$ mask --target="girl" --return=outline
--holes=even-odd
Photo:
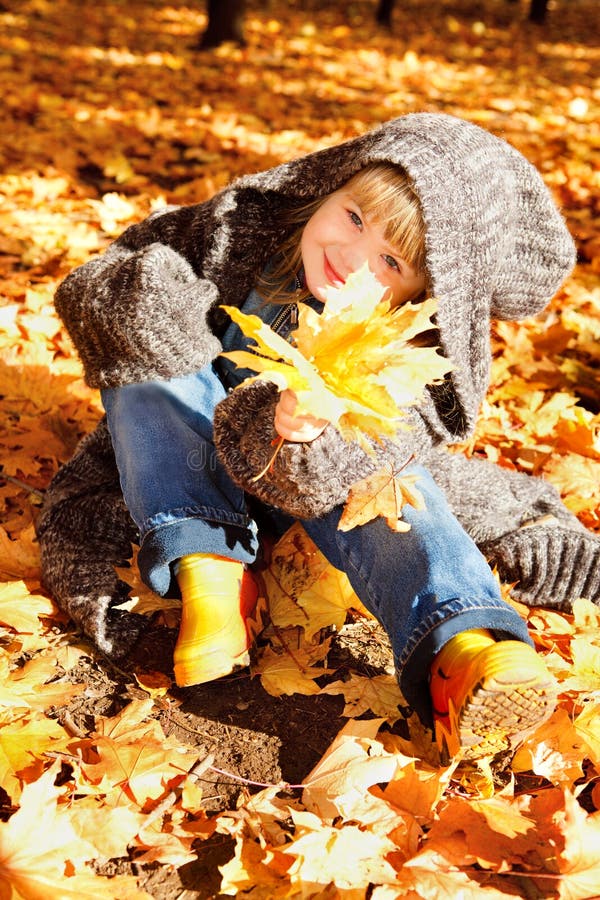
[[[140,541],[139,566],[145,582],[160,595],[182,594],[183,615],[174,668],[180,686],[212,680],[247,662],[249,642],[244,622],[254,602],[247,567],[257,558],[259,518],[280,531],[297,518],[332,565],[346,572],[358,596],[382,623],[390,638],[403,696],[451,749],[472,758],[511,750],[553,711],[554,687],[518,613],[502,599],[482,549],[523,601],[566,608],[578,595],[600,600],[600,539],[585,530],[545,482],[446,452],[444,446],[471,435],[488,381],[490,317],[515,319],[540,311],[574,264],[573,243],[538,172],[513,148],[474,125],[447,115],[413,114],[392,121],[361,137],[237,182],[205,204],[166,210],[129,229],[102,256],[77,269],[59,288],[55,302],[84,363],[88,384],[101,388],[107,416],[56,477],[49,491],[39,529],[45,581],[59,602],[106,653],[125,654],[135,638],[139,622],[112,609],[123,593],[111,565],[127,557],[131,539]],[[375,458],[345,441],[328,422],[295,414],[295,397],[261,381],[232,391],[245,376],[217,355],[246,343],[236,326],[228,324],[220,304],[234,304],[256,314],[285,336],[293,331],[299,301],[321,309],[324,287],[339,284],[366,261],[398,305],[429,291],[439,302],[434,339],[454,367],[443,384],[429,387],[425,402],[407,414],[412,427],[395,442],[378,445]],[[350,486],[385,461],[417,473],[427,509],[404,512],[412,530],[398,536],[380,519],[344,533],[336,528]],[[278,434],[287,439],[267,474],[254,478],[268,463]]]

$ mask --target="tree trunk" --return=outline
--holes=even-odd
[[[205,31],[199,39],[198,44],[198,49],[208,49],[216,47],[225,42],[232,42],[242,45],[246,44],[243,32],[244,0],[208,0],[207,6],[208,18],[208,25]]]
[[[544,23],[546,15],[548,0],[531,0],[529,15],[530,21],[540,24]]]
[[[379,1],[376,13],[376,21],[380,24],[389,28],[391,27],[391,17],[394,4],[394,0],[379,0]]]

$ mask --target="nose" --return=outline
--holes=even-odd
[[[369,255],[368,248],[364,246],[364,242],[357,240],[344,248],[341,256],[343,264],[346,270],[344,273],[345,278],[349,274],[358,270],[369,260]]]

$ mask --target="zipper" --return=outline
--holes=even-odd
[[[270,326],[272,330],[278,333],[281,328],[288,318],[292,327],[298,326],[298,306],[296,301],[293,302],[286,304],[276,316]],[[300,291],[301,287],[300,281],[297,275],[295,277],[295,288],[296,292]]]
[[[270,328],[278,334],[289,319],[289,321],[292,328],[298,325],[298,307],[296,302],[291,302],[293,303],[286,304],[271,323]]]

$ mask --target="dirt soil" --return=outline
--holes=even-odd
[[[344,706],[342,697],[294,695],[277,698],[267,693],[248,669],[212,683],[183,689],[173,687],[158,719],[166,735],[173,735],[186,746],[197,748],[202,757],[213,753],[213,767],[228,775],[208,771],[201,780],[208,815],[235,807],[237,799],[270,784],[300,785],[347,721],[341,714]],[[172,654],[176,633],[166,627],[151,627],[127,661],[118,667],[89,645],[89,656],[83,656],[70,676],[73,681],[86,684],[86,689],[57,715],[87,733],[94,728],[94,718],[114,716],[133,699],[148,697],[139,687],[133,675],[159,671],[172,676]],[[224,896],[218,891],[221,879],[218,868],[233,856],[233,840],[218,833],[207,841],[197,841],[198,860],[177,869],[158,864],[141,867],[127,859],[115,860],[97,870],[102,874],[138,874],[140,887],[159,900],[215,900]],[[385,633],[375,622],[358,622],[346,624],[333,638],[326,665],[336,670],[337,679],[351,672],[372,676],[391,670],[392,656]]]

